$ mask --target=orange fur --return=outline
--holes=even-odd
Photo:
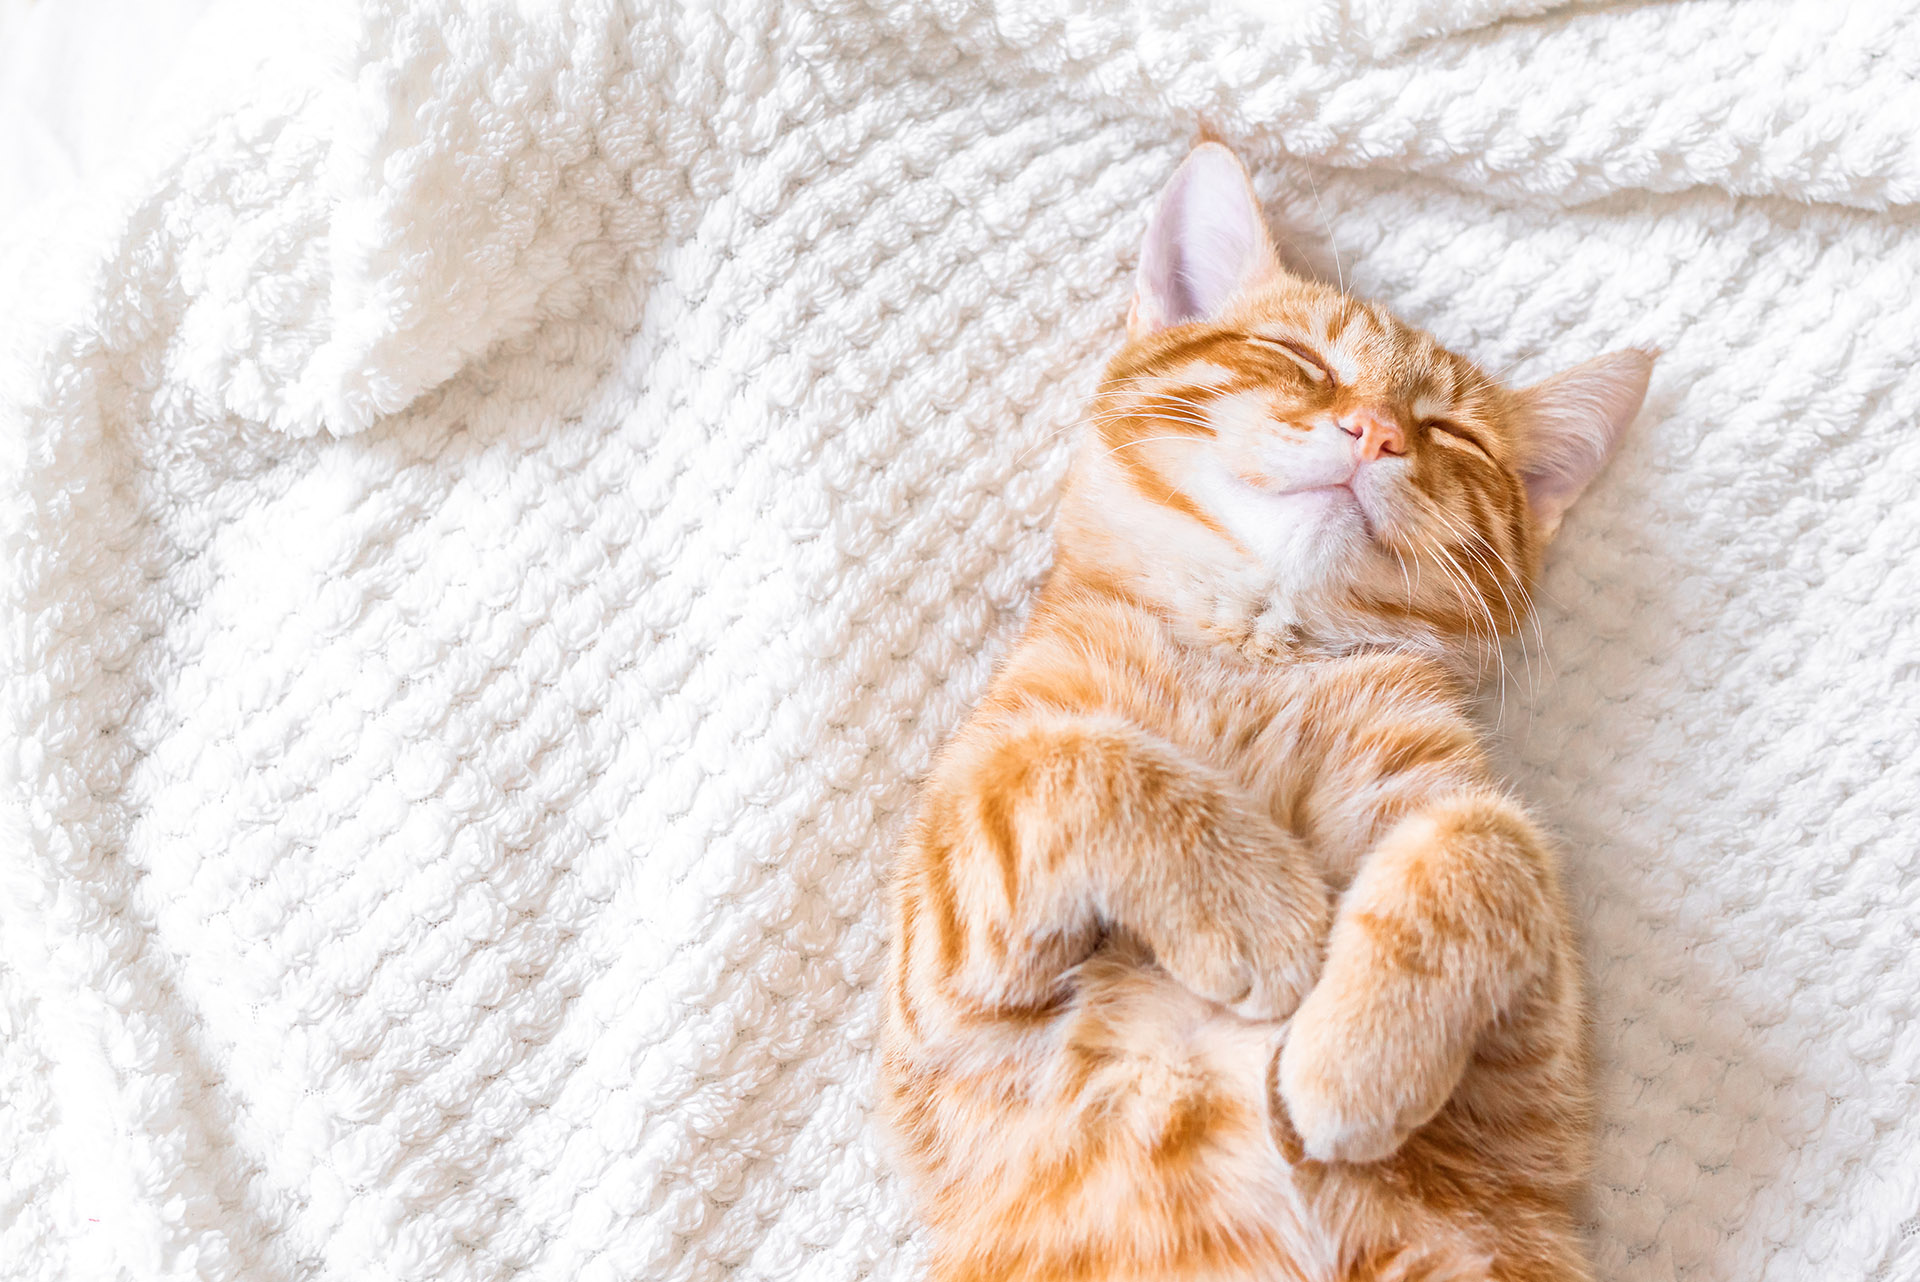
[[[1491,773],[1465,706],[1472,673],[1498,635],[1522,624],[1542,542],[1584,480],[1559,461],[1597,458],[1644,392],[1646,356],[1601,366],[1615,381],[1587,396],[1577,369],[1536,403],[1374,307],[1281,273],[1256,214],[1212,243],[1177,222],[1224,199],[1252,200],[1229,153],[1207,143],[1171,185],[1146,249],[1129,341],[1108,368],[1061,511],[1055,572],[982,703],[942,753],[892,871],[893,953],[882,1074],[883,1109],[933,1239],[932,1274],[942,1282],[1155,1279],[1586,1278],[1576,1225],[1589,1115],[1578,962],[1551,852]],[[1549,404],[1610,407],[1608,422],[1556,420]]]

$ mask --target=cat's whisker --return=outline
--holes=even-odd
[[[1461,625],[1465,629],[1468,641],[1475,647],[1483,664],[1491,647],[1497,656],[1497,640],[1482,636],[1479,629],[1480,617],[1473,608],[1479,599],[1456,569],[1450,569],[1446,562],[1436,559],[1435,564],[1441,572],[1443,580],[1452,591],[1459,607]]]
[[[1305,170],[1311,194],[1328,236],[1329,245],[1334,257],[1337,283],[1341,291],[1345,293],[1344,271],[1333,227],[1322,204],[1312,173],[1311,165],[1306,165]]]
[[[1474,531],[1463,537],[1463,547],[1487,567],[1515,624],[1514,637],[1521,647],[1527,668],[1529,699],[1536,697],[1539,691],[1538,676],[1533,667],[1532,654],[1526,643],[1525,627],[1531,621],[1545,663],[1544,638],[1540,631],[1537,611],[1526,583],[1503,554],[1481,533]],[[1525,615],[1517,614],[1506,591],[1506,582],[1511,582],[1525,609]],[[1506,572],[1504,576],[1496,575],[1486,561],[1489,556]]]
[[[1423,497],[1416,496],[1418,505],[1425,513],[1451,532],[1462,553],[1470,557],[1483,570],[1498,592],[1514,625],[1514,635],[1521,647],[1527,674],[1529,699],[1538,694],[1538,679],[1533,667],[1531,653],[1525,643],[1524,627],[1526,620],[1533,619],[1537,628],[1537,617],[1525,584],[1507,559],[1479,532],[1464,529],[1443,511]],[[1510,579],[1525,605],[1525,615],[1516,610],[1505,585]],[[1498,563],[1505,575],[1496,571],[1488,556]]]
[[[1471,625],[1477,622],[1472,613],[1472,608],[1477,606],[1486,623],[1487,635],[1483,644],[1491,650],[1499,670],[1501,694],[1500,717],[1504,718],[1506,685],[1511,676],[1500,641],[1500,631],[1483,594],[1474,586],[1472,577],[1444,545],[1436,540],[1429,544],[1430,549],[1444,559],[1443,569],[1449,565],[1455,577],[1455,591],[1461,601],[1464,618],[1469,621],[1469,635],[1478,637]]]
[[[1014,462],[1016,466],[1023,462],[1032,454],[1080,427],[1085,420],[1076,419],[1066,425],[1050,430],[1015,457]]]
[[[1480,639],[1477,628],[1480,619],[1471,612],[1469,606],[1474,594],[1457,565],[1436,542],[1426,541],[1420,548],[1432,557],[1443,581],[1453,593],[1459,605],[1462,624],[1467,630],[1470,638],[1478,643]]]
[[[1537,650],[1543,667],[1551,674],[1551,661],[1547,651],[1538,613],[1530,589],[1497,548],[1482,540],[1487,552],[1493,556],[1507,572],[1525,612],[1524,617],[1518,620],[1514,634],[1528,660],[1530,686],[1529,697],[1537,697],[1539,690],[1539,677],[1532,666],[1532,655]],[[1536,644],[1529,650],[1526,639],[1526,629],[1531,626]]]
[[[1183,400],[1157,402],[1152,406],[1142,406],[1138,408],[1113,408],[1089,417],[1111,420],[1132,418],[1147,419],[1163,418],[1212,426],[1212,421],[1204,407],[1197,403]]]
[[[1208,412],[1208,403],[1196,400],[1191,397],[1168,392],[1163,392],[1156,395],[1155,400],[1186,408],[1198,413],[1204,414]]]
[[[1522,619],[1508,594],[1503,577],[1494,569],[1480,549],[1484,548],[1504,564],[1504,560],[1481,535],[1473,531],[1460,531],[1452,521],[1447,521],[1448,526],[1455,529],[1458,539],[1457,545],[1462,554],[1469,557],[1486,575],[1500,595],[1508,616],[1515,626],[1513,635],[1520,644],[1527,674],[1529,698],[1538,691],[1533,669],[1531,655],[1525,644],[1524,634],[1520,630]]]
[[[1462,555],[1470,557],[1475,565],[1484,572],[1500,595],[1509,619],[1518,624],[1518,618],[1502,580],[1477,549],[1478,536],[1469,533],[1462,536],[1457,546]],[[1492,644],[1497,647],[1503,681],[1501,709],[1504,717],[1505,699],[1504,681],[1511,679],[1510,668],[1506,661],[1505,640],[1508,633],[1497,629]],[[1530,653],[1516,630],[1512,635],[1520,639],[1527,680],[1528,697],[1531,698],[1537,689]],[[1483,593],[1480,598],[1490,618],[1492,614],[1489,599]]]
[[[1149,413],[1116,412],[1090,416],[1084,421],[1098,423],[1137,421],[1148,422],[1157,421],[1181,422],[1211,430],[1213,426],[1210,420],[1193,416],[1153,412]]]
[[[1111,457],[1122,449],[1162,441],[1169,441],[1182,440],[1191,441],[1193,437],[1183,434],[1171,434],[1165,435],[1131,439],[1119,443],[1108,448],[1105,453],[1105,457]]]
[[[1015,460],[1016,464],[1023,461],[1030,455],[1066,434],[1086,425],[1135,420],[1150,421],[1154,419],[1188,423],[1194,426],[1211,428],[1211,423],[1197,418],[1161,413],[1139,414],[1122,411],[1110,411],[1082,416],[1062,426],[1050,430],[1020,453]]]
[[[1209,406],[1192,398],[1163,392],[1138,393],[1125,397],[1114,396],[1103,398],[1096,403],[1103,412],[1151,414],[1158,412],[1155,407],[1172,406],[1204,416]]]
[[[1552,677],[1551,658],[1547,650],[1538,610],[1530,587],[1501,552],[1488,541],[1481,539],[1487,551],[1497,560],[1515,586],[1526,610],[1526,621],[1531,624],[1543,665]],[[1520,637],[1524,649],[1524,629],[1516,629],[1516,635]],[[1531,693],[1538,694],[1537,688]]]
[[[1495,381],[1504,383],[1510,373],[1527,359],[1530,354],[1524,353],[1508,363],[1491,376]]]

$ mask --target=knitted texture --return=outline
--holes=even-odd
[[[1920,1278],[1920,840],[1920,431],[1920,292],[1920,15],[1912,5],[1746,0],[1557,7],[1548,0],[1119,5],[1108,0],[355,2],[250,8],[252,30],[184,80],[140,167],[39,232],[5,236],[14,352],[0,428],[7,603],[0,1009],[0,1258],[18,1278],[911,1279],[918,1240],[867,1120],[883,929],[879,880],[920,771],[977,694],[1049,559],[1048,524],[1079,405],[1116,342],[1144,208],[1202,122],[1239,147],[1296,258],[1520,379],[1631,341],[1665,348],[1646,412],[1551,554],[1539,632],[1486,700],[1516,786],[1561,833],[1592,965],[1602,1107],[1593,1242],[1606,1279]]]

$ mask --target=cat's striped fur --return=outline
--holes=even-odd
[[[986,697],[941,755],[892,871],[893,945],[882,1083],[884,1108],[933,1240],[932,1273],[941,1282],[1430,1278],[1585,1279],[1576,1225],[1589,1141],[1578,959],[1548,844],[1491,772],[1465,707],[1470,675],[1496,634],[1521,626],[1541,545],[1640,401],[1650,357],[1620,353],[1516,393],[1377,308],[1281,271],[1237,160],[1209,143],[1176,176],[1149,230],[1129,336],[1096,397],[1057,528],[1057,566]]]

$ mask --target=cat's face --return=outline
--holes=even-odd
[[[1096,402],[1089,470],[1116,508],[1143,499],[1194,528],[1175,538],[1164,519],[1142,523],[1143,538],[1164,540],[1168,556],[1218,558],[1222,574],[1262,573],[1303,613],[1365,615],[1360,631],[1489,638],[1520,626],[1540,549],[1642,401],[1652,357],[1641,351],[1611,353],[1528,390],[1511,390],[1382,309],[1282,270],[1239,162],[1217,143],[1195,150],[1164,193],[1146,237],[1126,346],[1113,361]]]

